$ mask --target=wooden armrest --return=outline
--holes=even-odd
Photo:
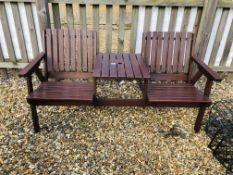
[[[209,67],[200,59],[198,59],[193,56],[191,56],[192,61],[194,61],[197,65],[200,71],[208,78],[214,81],[220,82],[221,80],[222,82],[222,78],[213,70]]]
[[[19,72],[19,77],[25,77],[29,76],[34,72],[35,72],[38,67],[39,67],[41,60],[45,57],[45,53],[43,52],[42,52],[38,54],[28,65]]]

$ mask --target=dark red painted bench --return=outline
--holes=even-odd
[[[40,128],[36,108],[37,105],[93,105],[93,98],[95,91],[95,83],[62,82],[56,80],[76,78],[92,78],[92,74],[96,55],[96,32],[81,32],[78,30],[65,30],[47,29],[45,32],[45,47],[46,53],[39,53],[24,69],[20,71],[19,76],[27,78],[28,93],[27,100],[31,107],[33,124],[35,132],[39,132]],[[41,83],[37,89],[33,91],[32,78],[33,72],[37,75]],[[44,61],[44,74],[40,71],[39,66],[42,61]]]
[[[63,30],[47,29],[45,32],[45,48],[46,52],[38,54],[19,74],[22,77],[27,77],[28,93],[27,100],[31,107],[33,124],[36,133],[40,130],[39,122],[36,109],[37,105],[69,105],[124,106],[144,106],[195,107],[199,107],[199,111],[194,128],[197,133],[199,131],[206,107],[212,103],[209,97],[213,81],[221,81],[221,78],[212,70],[193,54],[194,38],[192,33],[174,33],[150,32],[143,35],[142,55],[120,53],[116,54],[109,53],[105,54],[96,54],[96,32],[81,32],[77,30]],[[96,79],[116,79],[139,80],[142,84],[143,99],[106,99],[96,98]],[[197,89],[194,85],[202,75],[206,76],[207,80],[204,92]],[[72,79],[75,78],[94,78],[93,83],[64,82],[58,81],[64,79]],[[38,88],[34,91],[32,84],[32,74],[35,73],[41,82]],[[39,69],[39,65],[44,60],[44,73]],[[194,66],[196,64],[197,70],[194,74]],[[154,79],[155,83],[151,83]]]
[[[149,32],[143,34],[142,55],[142,59],[145,61],[149,68],[151,76],[151,82],[153,79],[156,83],[149,83],[147,90],[148,105],[154,106],[171,107],[199,107],[199,110],[194,129],[197,133],[199,131],[206,107],[208,107],[211,103],[209,96],[211,91],[211,87],[214,81],[221,81],[221,78],[200,59],[194,56],[194,46],[195,42],[193,33],[184,33],[162,32]],[[202,75],[206,76],[207,80],[204,91],[197,89],[194,85]]]

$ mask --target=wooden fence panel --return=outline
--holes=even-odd
[[[92,29],[96,31],[97,51],[111,52],[117,48],[115,52],[123,52],[140,53],[142,42],[142,32],[151,31],[193,32],[197,34],[196,51],[197,55],[208,64],[218,70],[233,70],[233,2],[225,0],[191,0],[187,2],[182,0],[145,1],[135,0],[111,0],[107,1],[97,0],[87,0],[89,1],[78,0],[0,0],[0,42],[3,59],[0,60],[0,68],[9,65],[8,67],[20,67],[24,63],[29,61],[39,52],[43,50],[43,30],[47,27],[52,27],[57,29],[64,28],[76,28],[85,31]],[[107,9],[102,11],[104,5]],[[114,10],[116,5],[119,10]],[[100,39],[100,31],[103,38]]]

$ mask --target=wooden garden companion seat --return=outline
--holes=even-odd
[[[194,52],[194,44],[195,42],[193,33],[155,32],[148,32],[143,34],[142,54],[142,58],[146,63],[148,65],[151,76],[151,81],[155,80],[155,83],[149,82],[147,90],[148,105],[152,106],[173,107],[199,107],[199,110],[194,129],[197,133],[199,131],[206,107],[207,107],[212,103],[209,97],[213,81],[221,81],[221,78],[199,58],[195,57]],[[203,74],[207,79],[204,91],[197,89],[194,85]],[[197,71],[193,68],[196,63]]]
[[[58,82],[55,80],[78,78],[92,78],[92,74],[96,55],[96,32],[82,32],[78,30],[72,30],[64,29],[66,30],[46,29],[45,34],[45,53],[38,54],[24,69],[20,71],[19,76],[27,78],[28,93],[27,100],[31,107],[32,113],[32,117],[35,133],[40,130],[39,122],[36,109],[36,105],[90,105],[93,103],[93,99],[95,92],[95,83],[63,82]],[[32,78],[33,72],[37,75],[41,83],[37,89],[33,91]],[[43,74],[39,68],[40,64],[44,60],[44,72]]]

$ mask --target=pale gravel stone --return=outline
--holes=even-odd
[[[26,89],[26,84],[23,79],[11,78],[12,79],[0,81],[0,175],[17,174],[117,174],[197,174],[225,174],[225,170],[212,155],[211,151],[207,147],[210,140],[206,135],[203,128],[199,134],[195,134],[193,130],[193,126],[197,113],[197,109],[185,108],[156,108],[148,107],[144,108],[134,107],[95,107],[38,107],[38,112],[42,129],[41,133],[35,134],[33,132],[30,110],[25,98],[27,94]],[[98,81],[98,92],[100,96],[106,97],[141,98],[138,82],[131,82],[125,81],[122,83],[115,81],[110,82],[106,81]],[[221,74],[225,79],[220,83],[214,85],[211,97],[214,101],[223,98],[233,98],[233,78],[232,74]],[[205,81],[204,77],[197,86],[202,87]],[[34,83],[38,84],[37,80],[34,79]]]

